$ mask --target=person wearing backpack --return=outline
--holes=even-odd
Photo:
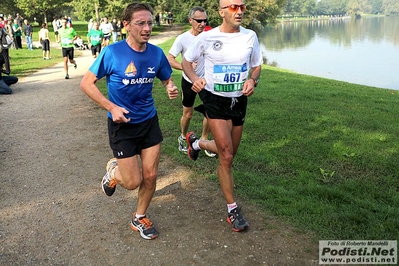
[[[7,33],[7,34],[10,38],[12,41],[11,48],[14,49],[15,49],[14,30],[13,32],[12,21],[13,20],[8,20],[6,26],[5,24],[5,29]]]
[[[0,94],[11,94],[12,92],[11,88],[9,86],[14,83],[18,82],[18,78],[13,76],[5,76],[1,75],[4,74],[9,75],[11,71],[10,68],[10,61],[9,52],[8,48],[11,46],[10,41],[10,39],[5,29],[4,28],[0,28]]]

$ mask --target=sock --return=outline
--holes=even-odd
[[[147,216],[144,214],[137,214],[136,212],[135,219],[136,220],[137,220],[141,218]]]
[[[200,140],[198,138],[192,145],[193,149],[196,150],[201,150],[200,146],[199,145]]]
[[[116,166],[112,169],[111,174],[111,178],[114,178],[115,172],[115,171],[118,167],[119,166]]]
[[[231,204],[227,204],[228,211],[230,214],[231,210],[232,210],[236,208],[237,206],[236,202],[235,202]]]
[[[186,140],[186,137],[182,135],[180,137],[181,139]]]

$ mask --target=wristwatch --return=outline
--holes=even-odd
[[[252,79],[254,82],[254,87],[257,87],[259,79],[249,78]]]

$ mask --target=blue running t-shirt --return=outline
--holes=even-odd
[[[102,51],[89,70],[99,79],[105,76],[108,88],[108,94],[109,100],[119,106],[123,107],[130,112],[124,116],[131,119],[129,123],[136,124],[148,120],[155,116],[156,112],[152,95],[153,82],[155,77],[161,80],[168,80],[172,74],[172,70],[167,59],[162,50],[158,47],[148,43],[145,51],[141,52],[134,51],[124,40],[105,47]],[[111,113],[108,111],[108,117],[112,119]]]

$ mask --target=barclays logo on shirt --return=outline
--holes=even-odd
[[[142,78],[130,79],[130,80],[125,78],[121,80],[124,85],[128,85],[131,84],[129,85],[140,84],[144,84],[153,83],[154,79],[155,78]]]

